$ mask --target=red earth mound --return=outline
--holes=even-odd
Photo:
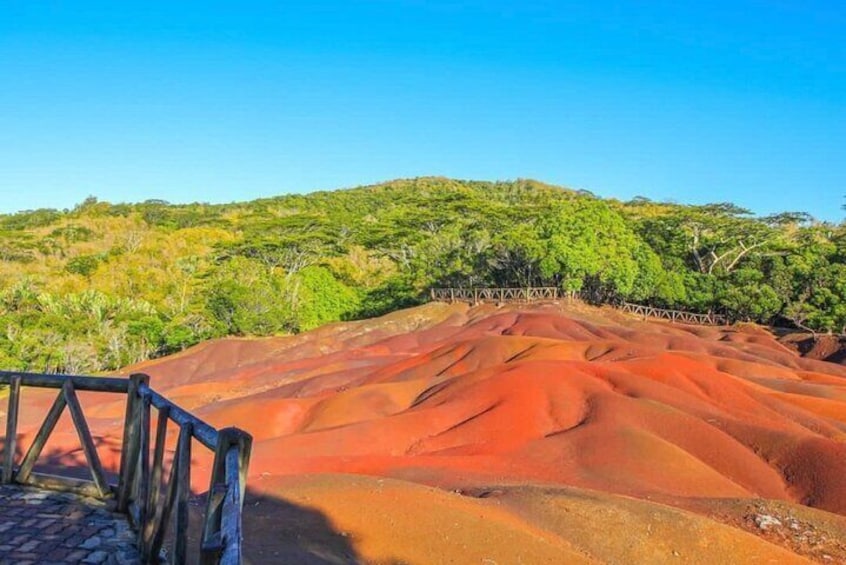
[[[842,364],[846,364],[846,336],[842,335],[811,335],[807,333],[802,333],[790,332],[780,337],[779,341],[798,352],[801,356]]]
[[[846,560],[846,548],[838,541],[846,526],[846,366],[801,357],[761,328],[718,328],[649,323],[579,305],[507,307],[431,304],[374,320],[333,325],[299,336],[256,340],[234,339],[205,343],[179,355],[127,369],[149,373],[155,388],[215,426],[240,426],[255,436],[250,478],[255,500],[264,504],[251,523],[257,562],[279,555],[307,562],[324,550],[342,561],[444,562],[449,555],[469,557],[455,562],[519,562],[553,562],[556,555],[568,561],[644,562],[682,557],[689,562],[786,562]],[[272,516],[288,521],[293,508],[307,507],[326,517],[328,532],[349,528],[355,534],[342,540],[331,534],[279,535]],[[94,429],[109,428],[118,437],[123,401],[92,396],[85,405]],[[802,513],[803,540],[792,528],[780,537],[758,523],[779,500],[782,525]],[[416,523],[426,539],[408,538]],[[66,431],[56,439],[59,445],[74,438]],[[393,495],[379,490],[386,479]]]

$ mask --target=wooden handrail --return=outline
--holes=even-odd
[[[191,444],[194,439],[214,453],[214,463],[208,491],[199,552],[202,564],[240,565],[242,553],[242,512],[252,440],[249,434],[237,428],[216,429],[170,401],[149,387],[149,376],[137,373],[127,378],[78,376],[0,371],[0,383],[10,386],[0,481],[75,492],[100,498],[116,497],[118,511],[126,513],[137,532],[138,548],[145,563],[158,563],[168,527],[173,526],[173,549],[170,562],[185,563],[187,559],[188,500],[190,493]],[[127,400],[117,485],[108,483],[89,428],[77,396],[76,391],[94,391],[127,394]],[[34,466],[66,406],[69,410],[92,476],[91,482],[33,472]],[[22,387],[59,389],[59,393],[22,460],[16,467],[18,420]],[[179,436],[165,491],[161,492],[167,426],[170,421],[179,425]],[[151,411],[154,407],[158,412],[155,439],[151,447]],[[150,447],[154,452],[151,466]]]
[[[187,423],[191,423],[194,427],[192,432],[193,436],[197,440],[210,450],[214,450],[219,440],[218,435],[218,431],[214,428],[171,402],[161,395],[150,388],[147,384],[142,382],[138,388],[139,394],[143,397],[149,397],[152,406],[160,410],[167,407],[170,420],[181,426]]]
[[[0,371],[0,384],[10,384],[13,378],[19,376],[22,386],[45,388],[62,388],[67,380],[72,380],[75,391],[93,391],[115,393],[128,393],[129,380],[125,378],[113,377],[102,377],[48,374],[23,372]]]

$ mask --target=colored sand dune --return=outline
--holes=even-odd
[[[255,435],[247,513],[248,557],[254,561],[460,563],[665,562],[846,562],[846,366],[799,357],[763,329],[694,327],[636,321],[614,312],[577,305],[506,307],[431,304],[373,320],[332,325],[296,337],[211,341],[183,353],[130,369],[149,373],[157,389],[216,426],[238,425]],[[89,409],[96,419],[120,421],[120,402],[100,402]]]

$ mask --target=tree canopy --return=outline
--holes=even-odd
[[[282,196],[242,203],[174,205],[162,200],[114,204],[89,198],[71,210],[33,210],[0,217],[0,366],[9,369],[76,372],[110,370],[129,363],[177,351],[205,339],[226,335],[268,335],[301,332],[328,322],[372,316],[420,302],[429,286],[558,286],[563,289],[596,291],[607,297],[695,311],[720,311],[735,319],[785,323],[816,331],[843,331],[846,326],[846,228],[821,222],[797,212],[758,218],[731,203],[690,206],[637,199],[624,203],[533,181],[484,182],[425,177],[337,191]]]

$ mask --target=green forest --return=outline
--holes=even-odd
[[[728,202],[695,206],[638,199],[622,202],[533,181],[485,182],[421,177],[350,189],[262,199],[244,203],[175,205],[158,199],[135,204],[103,202],[91,197],[70,210],[41,209],[0,216],[0,365],[3,369],[75,373],[109,371],[135,362],[176,352],[206,339],[229,335],[258,336],[298,333],[332,321],[366,318],[422,302],[431,286],[556,286],[609,300],[623,300],[683,310],[726,313],[730,319],[791,326],[817,332],[846,332],[846,225],[819,222],[800,212],[758,217]]]

